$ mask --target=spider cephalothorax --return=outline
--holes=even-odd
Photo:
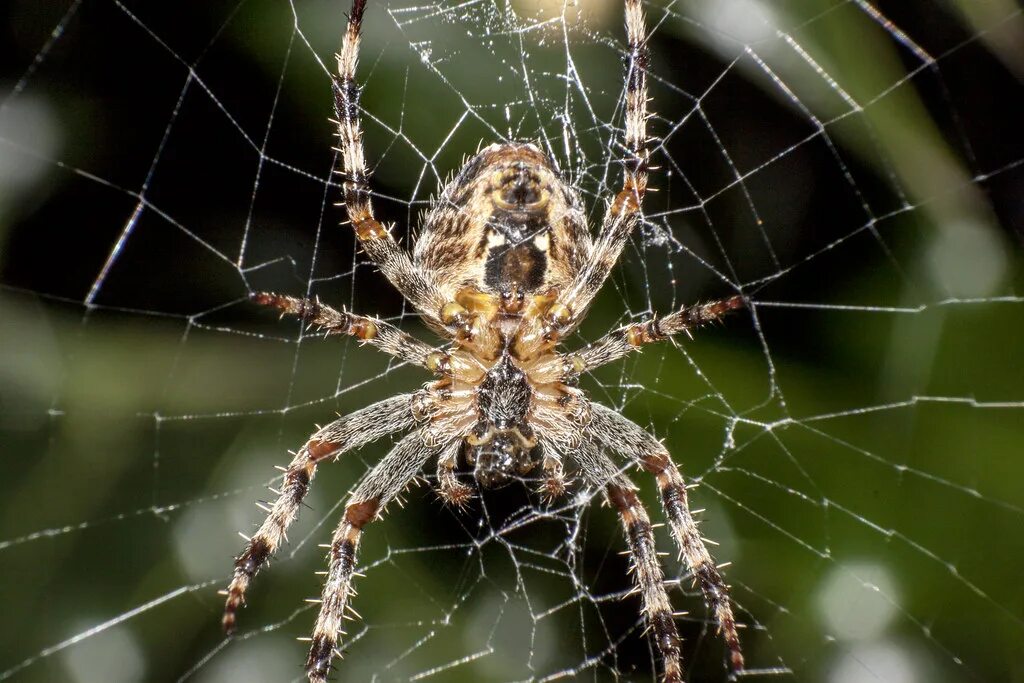
[[[354,0],[340,54],[334,89],[347,214],[363,250],[446,343],[437,349],[378,319],[335,310],[316,301],[268,293],[253,293],[254,302],[297,316],[331,334],[352,335],[401,360],[433,372],[436,378],[414,393],[395,396],[338,419],[313,434],[285,470],[278,499],[235,563],[234,575],[226,593],[223,627],[231,634],[251,580],[282,543],[322,462],[401,430],[409,433],[369,472],[351,496],[330,547],[329,567],[306,665],[311,683],[326,681],[351,596],[359,540],[364,528],[425,469],[434,463],[439,496],[460,507],[474,491],[455,477],[461,453],[481,487],[495,487],[540,468],[541,493],[551,499],[565,493],[569,469],[583,486],[601,490],[620,515],[646,620],[663,663],[665,683],[683,681],[680,642],[648,515],[614,454],[654,475],[672,535],[728,647],[731,671],[743,670],[743,657],[727,588],[690,515],[685,482],[662,443],[619,413],[590,401],[576,385],[581,373],[614,361],[640,346],[700,327],[744,305],[741,296],[680,309],[661,318],[628,325],[573,353],[560,352],[557,347],[578,325],[639,222],[647,184],[646,85],[647,51],[641,0],[624,0],[628,66],[625,82],[624,176],[621,190],[609,202],[599,234],[592,240],[579,194],[562,180],[552,159],[534,144],[509,142],[488,146],[466,162],[428,213],[411,257],[374,216],[365,166],[355,70],[365,0]]]
[[[480,419],[465,440],[467,462],[475,467],[474,476],[482,486],[493,487],[507,483],[514,474],[526,475],[535,467],[538,441],[528,419],[532,407],[533,393],[527,374],[517,366],[510,355],[504,355],[485,375],[476,392],[476,405]]]

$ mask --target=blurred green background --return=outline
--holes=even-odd
[[[648,350],[585,380],[595,399],[617,407],[664,440],[696,487],[690,495],[733,588],[752,680],[855,682],[1024,681],[1024,388],[1021,242],[1024,237],[1024,16],[1010,0],[884,2],[692,0],[648,3],[656,172],[645,225],[573,345],[634,318],[743,290],[753,307],[679,345]],[[315,425],[427,379],[354,342],[316,339],[245,302],[254,289],[306,294],[391,319],[424,339],[429,336],[338,225],[328,76],[347,6],[334,0],[177,3],[10,0],[0,13],[0,681],[298,681],[314,609],[302,599],[318,594],[324,551],[347,492],[387,445],[380,443],[321,470],[289,544],[256,582],[235,639],[219,632],[220,596],[241,539],[262,517],[252,504]],[[461,515],[444,509],[424,485],[364,537],[364,572],[339,681],[656,680],[656,662],[638,616],[615,516],[597,500],[572,499],[548,509],[517,486],[489,494]],[[535,139],[548,146],[600,219],[603,197],[619,180],[614,133],[621,124],[622,28],[619,4],[479,1],[408,5],[370,2],[360,69],[379,211],[408,242],[432,192],[482,140]],[[685,572],[668,552],[690,681],[726,681],[723,648]],[[636,474],[656,518],[652,484]]]

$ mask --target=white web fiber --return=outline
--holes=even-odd
[[[1024,14],[1009,0],[869,4],[864,1],[683,0],[645,3],[651,51],[652,179],[642,224],[570,349],[618,325],[742,292],[750,306],[695,336],[651,347],[584,379],[583,388],[662,438],[691,484],[691,504],[731,587],[751,680],[930,682],[1024,680],[1018,649],[1024,638],[1024,429],[1022,238],[1024,234]],[[254,582],[233,639],[220,633],[220,615],[233,557],[264,514],[252,505],[316,425],[422,383],[427,376],[350,341],[319,337],[248,302],[252,291],[275,290],[382,317],[427,340],[419,319],[360,253],[340,209],[330,79],[348,5],[335,0],[232,0],[204,3],[18,0],[6,7],[0,78],[0,603],[0,681],[298,681],[315,612],[327,543],[351,489],[392,442],[386,440],[321,467],[289,542]],[[615,513],[584,488],[549,506],[518,484],[482,495],[460,514],[438,503],[431,466],[418,486],[365,531],[355,609],[336,669],[339,681],[656,680],[661,663],[647,637]],[[593,229],[621,181],[624,33],[619,3],[474,0],[411,5],[369,1],[358,73],[376,208],[407,248],[437,187],[482,143],[531,139],[546,148],[587,201]],[[724,645],[667,532],[656,533],[681,634],[688,682],[729,680]],[[629,467],[655,522],[662,517],[650,475]]]

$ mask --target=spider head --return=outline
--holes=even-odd
[[[479,418],[474,430],[466,437],[466,460],[475,467],[474,475],[482,487],[492,488],[508,484],[513,475],[526,475],[536,464],[537,439],[526,419],[532,398],[532,391],[525,373],[515,365],[510,356],[505,355],[489,371],[478,388],[476,401]]]
[[[485,488],[497,488],[508,484],[515,475],[521,476],[530,472],[536,464],[535,452],[537,443],[532,431],[525,423],[516,426],[501,428],[496,425],[481,422],[467,440],[467,460],[475,466],[474,475],[480,485]]]

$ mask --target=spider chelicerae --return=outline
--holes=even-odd
[[[456,478],[460,452],[482,488],[496,487],[539,468],[542,495],[553,499],[567,491],[566,471],[604,493],[621,518],[646,621],[661,658],[665,683],[682,682],[680,642],[649,519],[634,486],[608,454],[618,454],[656,477],[670,531],[727,645],[732,673],[742,671],[744,662],[726,584],[708,551],[688,507],[686,484],[665,447],[646,431],[613,410],[588,400],[577,386],[579,376],[643,346],[715,321],[744,304],[741,296],[684,308],[659,318],[624,326],[578,351],[562,354],[556,348],[579,324],[639,222],[648,173],[646,69],[649,61],[642,0],[624,0],[627,51],[623,185],[608,205],[597,239],[590,237],[580,194],[561,179],[552,160],[533,143],[491,144],[467,161],[429,211],[411,257],[374,216],[363,149],[356,68],[365,0],[354,0],[340,51],[334,89],[347,216],[365,253],[447,344],[435,349],[381,320],[334,309],[316,301],[269,293],[254,293],[254,302],[297,316],[331,334],[351,335],[405,362],[424,367],[437,377],[417,392],[391,397],[336,420],[313,434],[286,468],[278,499],[236,560],[223,614],[223,629],[232,634],[251,579],[279,548],[306,495],[319,463],[401,430],[409,433],[372,469],[350,497],[329,549],[329,566],[306,665],[309,681],[323,683],[328,675],[350,598],[361,531],[433,461],[441,499],[461,507],[474,491]]]

